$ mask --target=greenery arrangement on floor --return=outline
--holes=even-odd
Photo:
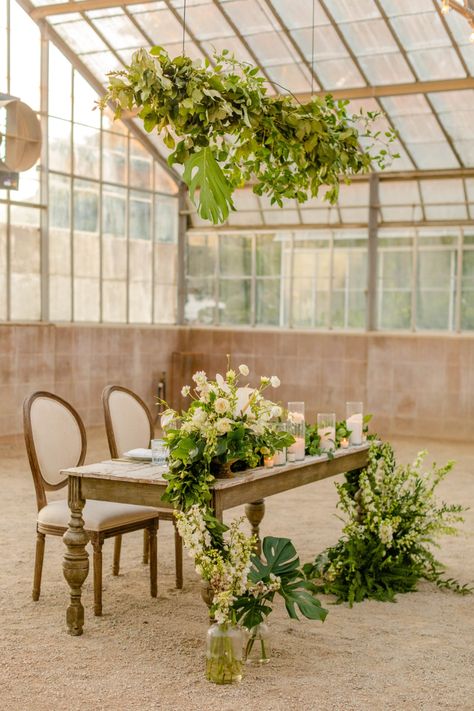
[[[434,466],[427,472],[421,470],[426,452],[421,452],[413,463],[405,466],[397,465],[392,447],[388,443],[372,445],[369,454],[369,463],[366,469],[347,474],[345,483],[336,485],[339,493],[339,506],[345,514],[345,524],[342,536],[336,545],[329,548],[317,557],[314,563],[303,566],[307,579],[315,583],[319,591],[336,595],[338,602],[348,601],[350,606],[367,598],[393,601],[397,593],[414,592],[420,580],[425,579],[461,594],[470,594],[471,588],[443,575],[445,568],[432,552],[432,548],[437,546],[437,538],[442,535],[456,535],[464,507],[454,504],[438,503],[435,496],[437,487],[452,469],[452,461],[442,468]]]
[[[335,101],[331,95],[316,97],[303,105],[292,94],[268,96],[264,78],[257,67],[237,60],[226,50],[214,56],[215,66],[184,56],[171,58],[161,46],[150,50],[140,49],[133,54],[130,65],[119,71],[111,72],[106,94],[100,102],[102,108],[110,101],[115,107],[115,117],[120,118],[125,111],[137,111],[146,131],[160,133],[166,146],[173,151],[169,157],[169,164],[177,163],[184,166],[183,178],[201,217],[214,223],[224,222],[233,208],[232,193],[249,182],[257,195],[266,195],[280,207],[284,198],[296,199],[300,203],[318,195],[320,187],[328,188],[323,198],[334,204],[337,200],[340,180],[350,181],[351,176],[369,172],[373,163],[381,170],[397,155],[389,151],[396,134],[390,129],[384,134],[369,128],[380,114],[373,112],[351,116],[347,109],[348,101]]]

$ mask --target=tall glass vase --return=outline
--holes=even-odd
[[[209,629],[207,635],[206,660],[206,678],[210,681],[217,684],[229,684],[241,681],[242,677],[244,634],[241,629],[231,624],[213,624]]]
[[[295,441],[288,449],[288,461],[299,461],[304,460],[305,456],[305,406],[304,402],[288,402],[288,431],[295,437]]]
[[[253,663],[264,664],[270,662],[270,634],[268,625],[264,622],[263,622],[248,630],[244,653],[244,660],[248,663]]]

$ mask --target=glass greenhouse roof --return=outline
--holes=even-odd
[[[196,58],[211,58],[215,50],[229,49],[239,58],[259,65],[267,80],[269,94],[292,92],[302,100],[309,99],[312,91],[349,99],[353,109],[379,110],[387,114],[380,122],[381,129],[390,125],[397,129],[399,157],[380,179],[378,206],[380,223],[466,221],[474,219],[474,44],[468,40],[472,31],[467,18],[454,11],[442,15],[440,0],[315,0],[314,7],[312,0],[186,0],[163,0],[114,4],[113,0],[79,0],[67,3],[49,0],[18,0],[37,22],[45,18],[50,27],[51,39],[60,38],[76,55],[78,69],[85,68],[104,86],[107,72],[126,65],[135,49],[160,44],[172,55],[181,54],[184,31],[185,53]],[[369,184],[366,178],[342,188],[338,206],[332,207],[318,199],[300,205],[290,202],[282,209],[273,207],[246,188],[236,195],[237,211],[230,216],[229,226],[252,227],[271,225],[367,225]],[[465,0],[456,0],[468,15],[474,8]],[[167,153],[158,135],[152,139],[161,153]],[[193,223],[199,227],[199,219],[193,214]]]

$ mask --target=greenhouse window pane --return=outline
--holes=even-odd
[[[102,134],[102,178],[106,181],[121,183],[125,183],[127,178],[127,137],[119,134],[104,131]]]
[[[152,317],[152,309],[153,287],[152,283],[153,265],[153,246],[151,241],[145,241],[142,239],[132,239],[132,225],[130,228],[129,255],[128,277],[129,321],[132,323],[151,323]]]
[[[129,231],[131,240],[151,241],[151,233],[152,229],[151,220],[151,195],[148,193],[133,191],[130,195],[129,208],[130,212],[129,221]]]
[[[223,235],[219,237],[219,270],[221,275],[226,276],[245,276],[251,274],[252,264],[252,237],[247,235]]]
[[[465,76],[465,72],[455,50],[451,48],[446,48],[442,49],[422,50],[408,52],[409,59],[420,79],[428,81],[438,79],[447,79]]]
[[[381,3],[386,14],[391,17],[394,16],[410,14],[416,14],[424,12],[432,12],[433,8],[433,4],[432,0],[381,0]]]
[[[90,127],[74,124],[73,129],[73,143],[74,147],[73,156],[73,170],[74,174],[97,179],[100,177],[100,131]]]
[[[10,210],[10,319],[15,320],[39,320],[41,316],[40,279],[40,211],[36,209],[12,206]]]
[[[335,29],[331,26],[325,26],[323,27],[316,27],[313,34],[312,28],[303,29],[297,30],[291,33],[297,43],[303,52],[307,60],[311,63],[313,48],[313,37],[314,39],[314,58],[316,62],[340,58],[347,58],[349,55],[342,41],[339,37]],[[319,63],[315,68],[319,70]]]
[[[256,318],[255,316],[256,325],[273,326],[281,326],[281,306],[280,304],[284,290],[283,283],[280,279],[256,279]]]
[[[326,0],[326,6],[333,16],[336,22],[346,22],[358,20],[368,20],[380,17],[380,14],[373,0],[357,0],[357,3],[352,0]]]
[[[305,0],[293,0],[289,4],[288,0],[270,0],[271,3],[289,29],[305,27],[311,27],[313,23],[313,4]],[[319,3],[314,3],[314,25],[329,25],[329,20],[327,16]]]
[[[188,26],[198,40],[208,40],[230,36],[234,34],[232,29],[217,6],[210,3],[187,7],[186,14],[186,22]]]
[[[257,226],[263,224],[263,220],[261,212],[249,211],[240,211],[238,212],[230,212],[227,222],[227,224],[234,226]]]
[[[285,42],[281,33],[271,32],[267,32],[249,36],[246,38],[248,43],[263,66],[273,65],[288,64],[295,60]]]
[[[442,220],[446,221],[451,220],[466,220],[468,216],[466,207],[461,205],[443,205],[429,206],[425,205],[425,214],[427,220]]]
[[[50,170],[55,170],[63,172],[71,172],[71,133],[72,125],[69,121],[65,121],[58,119],[48,118],[48,143],[49,165]]]
[[[251,34],[271,30],[272,24],[257,0],[230,0],[227,2],[223,3],[224,10],[231,18],[242,34]]]
[[[464,250],[463,257],[462,280],[461,307],[461,330],[474,330],[474,250]]]
[[[70,210],[71,188],[71,178],[49,174],[49,227],[48,244],[49,252],[48,256],[49,270],[49,315],[51,320],[70,321],[72,317],[72,306],[71,302],[72,290],[71,267],[71,215]]]
[[[329,327],[329,319],[330,315],[329,308],[330,301],[329,296],[329,279],[316,283],[316,279],[303,278],[293,279],[292,300],[292,325],[296,328],[325,328]]]
[[[99,128],[101,120],[99,111],[96,106],[99,96],[84,78],[76,71],[74,71],[74,94],[73,117],[74,121],[89,126]]]
[[[186,274],[192,277],[212,277],[216,272],[217,246],[217,235],[205,235],[188,233],[187,238],[186,263]]]
[[[422,249],[418,253],[417,298],[417,327],[421,329],[449,330],[453,328],[455,304],[455,277],[456,255],[454,250],[444,251],[431,251]]]
[[[158,195],[155,198],[155,242],[166,243],[177,243],[178,235],[178,202],[175,198]]]
[[[267,72],[271,80],[277,83],[282,93],[289,92],[309,92],[311,89],[311,80],[307,71],[303,65],[293,63],[276,66],[268,66]],[[318,85],[314,85],[314,90],[320,89]]]
[[[392,251],[384,249],[379,252],[378,275],[378,319],[379,327],[383,329],[407,329],[411,328],[412,310],[412,299],[411,290],[413,258],[411,248],[406,248],[399,251]]]
[[[394,84],[404,82],[408,83],[414,81],[414,77],[407,63],[401,54],[390,53],[388,54],[382,54],[374,56],[358,56],[358,60],[361,67],[371,84],[378,85]]]
[[[219,323],[225,325],[249,325],[251,322],[251,279],[219,279]]]
[[[327,89],[337,89],[349,87],[356,87],[365,86],[366,82],[360,73],[352,59],[340,58],[336,60],[319,61],[316,67],[318,75],[323,85]]]
[[[235,191],[233,195],[234,204],[237,210],[258,210],[260,206],[259,200],[258,196],[254,193],[252,189],[248,188],[243,188]]]
[[[283,244],[279,236],[271,234],[269,235],[256,235],[256,272],[257,276],[280,276],[281,271],[282,253]]]
[[[382,206],[387,205],[407,205],[411,206],[420,204],[420,196],[418,183],[414,181],[385,181],[382,179],[379,184],[379,199]]]
[[[9,46],[10,56],[9,68],[10,78],[10,85],[8,90],[10,94],[17,96],[34,110],[40,110],[40,32],[38,27],[28,16],[25,10],[23,10],[17,2],[9,2],[11,42]],[[6,86],[0,90],[7,91]],[[2,37],[1,44],[5,41]]]
[[[239,38],[235,36],[230,37],[218,38],[213,38],[212,41],[203,41],[202,46],[211,58],[216,53],[220,53],[225,49],[232,53],[241,61],[248,62],[254,65],[254,60],[251,54]]]
[[[127,47],[140,47],[145,46],[147,42],[144,36],[128,17],[122,14],[111,17],[104,17],[100,19],[94,19],[93,24],[115,49],[121,49]]]
[[[214,324],[215,308],[216,304],[215,299],[215,283],[213,278],[188,278],[186,284],[185,322],[190,323],[196,323],[210,325]]]
[[[74,321],[100,321],[100,249],[99,226],[99,185],[88,181],[75,180],[73,191],[74,208],[73,215],[73,227],[74,231],[73,242],[74,284]]]
[[[49,58],[48,109],[49,115],[68,120],[71,120],[72,100],[72,67],[61,52],[49,41],[48,47],[49,53]],[[58,87],[62,88],[58,92]]]
[[[126,206],[127,194],[125,189],[105,184],[104,183],[102,195],[102,228],[104,236],[109,236],[115,238],[126,239]]]
[[[391,23],[406,50],[421,50],[444,47],[448,48],[452,47],[449,37],[438,14],[432,6],[429,12],[398,16],[392,19]]]
[[[454,179],[446,180],[440,179],[426,180],[420,180],[421,192],[424,202],[434,204],[442,202],[451,203],[465,203],[463,179]]]
[[[137,139],[130,139],[130,162],[129,169],[130,173],[129,178],[130,185],[136,188],[140,188],[151,189],[153,177],[153,161],[151,155],[142,145]]]
[[[76,21],[69,21],[62,23],[55,24],[54,28],[58,33],[67,43],[70,48],[79,54],[102,51],[107,49],[106,45],[95,31],[86,21],[81,19]]]

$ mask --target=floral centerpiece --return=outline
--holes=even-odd
[[[164,475],[168,482],[164,498],[175,506],[178,530],[199,574],[208,586],[210,601],[210,614],[215,623],[208,632],[206,676],[209,680],[222,684],[238,681],[242,675],[242,627],[250,631],[245,651],[249,653],[257,636],[256,629],[271,611],[275,593],[283,597],[289,616],[298,619],[297,610],[308,619],[324,620],[326,612],[315,597],[316,586],[306,580],[294,547],[289,539],[268,537],[263,540],[264,561],[255,554],[256,539],[245,534],[240,528],[241,520],[233,521],[228,527],[216,519],[210,507],[210,486],[217,475],[232,475],[232,467],[254,467],[260,464],[263,458],[291,445],[294,440],[292,435],[271,425],[283,415],[281,406],[264,397],[264,391],[281,385],[277,376],[261,377],[257,388],[239,384],[239,379],[249,377],[249,368],[243,363],[236,371],[228,367],[225,377],[217,373],[215,380],[210,380],[203,371],[195,373],[192,378],[194,386],[183,386],[182,395],[191,399],[190,408],[180,413],[168,408],[162,413],[162,423],[169,452],[169,471]]]

